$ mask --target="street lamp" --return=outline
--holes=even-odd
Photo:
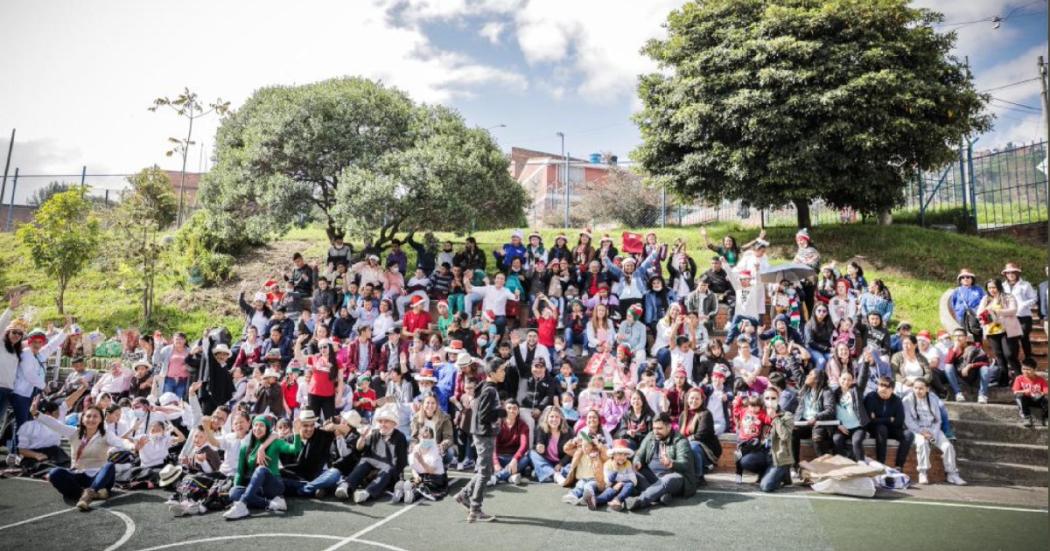
[[[560,138],[561,144],[561,155],[563,159],[564,167],[564,172],[563,181],[565,188],[564,227],[569,228],[569,212],[570,208],[569,203],[570,199],[569,178],[569,167],[568,158],[565,153],[565,134],[560,131],[555,134]]]

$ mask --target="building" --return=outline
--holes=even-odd
[[[524,187],[530,199],[526,215],[530,226],[562,225],[565,205],[565,159],[562,155],[514,147],[511,149],[509,170],[512,177]],[[591,154],[588,160],[568,157],[569,171],[568,176],[570,205],[579,200],[591,186],[599,185],[613,168],[617,166],[617,158],[613,154]]]
[[[196,198],[202,173],[187,172],[185,175],[184,196],[184,206],[187,208],[192,208],[196,206]],[[182,183],[182,175],[181,171],[166,170],[165,172],[170,179],[176,199],[178,200],[180,192],[180,187]]]

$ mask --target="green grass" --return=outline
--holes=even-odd
[[[868,224],[818,226],[811,230],[815,245],[822,253],[824,262],[835,260],[841,265],[854,258],[861,260],[869,282],[878,277],[887,282],[896,302],[896,321],[909,321],[918,328],[936,329],[938,325],[938,301],[941,294],[953,285],[958,269],[964,266],[974,270],[981,279],[997,276],[1007,260],[1020,263],[1029,278],[1036,278],[1045,260],[1045,250],[1000,238],[985,238],[926,229],[906,224],[885,227]],[[86,331],[98,327],[109,334],[117,327],[140,326],[138,296],[130,285],[122,282],[126,276],[100,265],[92,265],[73,281],[67,293],[67,311],[76,315]],[[184,278],[170,274],[159,281],[157,291],[158,303],[155,327],[165,331],[180,330],[197,335],[205,326],[221,323],[237,331],[243,322],[238,315],[222,315],[219,311],[236,312],[230,306],[234,296],[224,297],[230,303],[219,309],[214,302],[193,300],[170,304],[161,298],[185,287]],[[30,282],[36,289],[25,301],[38,309],[35,324],[59,319],[53,299],[57,285],[33,267],[26,252],[9,233],[0,236],[0,261],[4,267],[3,283],[7,286]],[[690,252],[704,267],[710,255],[701,249],[702,241],[697,227],[635,228],[638,233],[656,232],[661,242],[672,242],[677,238],[685,239]],[[328,248],[324,231],[317,226],[290,231],[285,239],[310,243],[303,252],[309,258],[319,258]],[[794,254],[793,228],[778,227],[767,230],[774,262],[790,258]],[[489,253],[489,267],[493,266],[491,251],[509,240],[510,229],[474,233],[481,248]],[[743,242],[754,238],[758,232],[728,223],[707,225],[713,243],[729,232]],[[561,229],[545,229],[540,231],[549,246]],[[603,233],[610,233],[618,246],[622,229],[594,232],[596,242]],[[465,237],[439,232],[438,239],[450,239],[459,247]],[[569,233],[570,244],[576,243],[577,230]],[[406,247],[412,265],[414,252]]]
[[[65,309],[67,314],[76,316],[78,322],[85,331],[99,329],[111,336],[116,328],[136,327],[149,332],[159,329],[165,332],[182,331],[192,335],[200,334],[206,326],[222,324],[234,329],[243,323],[239,316],[234,317],[218,315],[205,304],[196,300],[191,308],[164,299],[169,293],[185,288],[185,277],[170,272],[158,278],[155,291],[156,299],[154,322],[148,328],[141,325],[141,295],[135,290],[135,282],[130,279],[131,275],[110,265],[100,256],[71,281],[65,295]],[[28,252],[11,233],[2,233],[0,237],[0,266],[4,266],[0,278],[5,288],[27,283],[32,285],[33,291],[23,299],[23,306],[19,312],[34,310],[32,324],[43,326],[50,320],[60,326],[62,322],[55,301],[58,288],[57,281],[35,268]]]

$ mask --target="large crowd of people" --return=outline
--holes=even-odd
[[[340,237],[333,240],[326,258],[312,264],[296,253],[287,272],[242,289],[238,301],[246,319],[241,336],[215,326],[198,335],[123,332],[122,355],[97,372],[87,368],[75,326],[34,330],[14,315],[24,292],[12,292],[0,326],[6,328],[0,354],[0,413],[10,405],[15,421],[7,465],[23,475],[46,477],[58,492],[85,512],[114,489],[166,488],[176,517],[221,510],[228,520],[244,518],[253,510],[284,511],[287,499],[328,497],[361,503],[382,498],[407,503],[445,498],[452,469],[475,473],[455,498],[472,522],[491,521],[483,506],[485,488],[500,484],[549,483],[565,487],[563,503],[632,511],[691,496],[722,460],[723,443],[732,441],[737,483],[753,472],[762,491],[772,492],[798,478],[803,441],[818,455],[832,453],[902,469],[914,447],[920,484],[927,484],[933,446],[940,450],[948,483],[961,484],[945,400],[986,402],[992,385],[1012,388],[1023,424],[1032,427],[1034,412],[1046,425],[1047,382],[1037,374],[1029,340],[1034,309],[1046,320],[1046,282],[1038,294],[1013,262],[983,284],[964,268],[948,302],[956,327],[917,329],[904,320],[890,328],[895,303],[885,281],[867,281],[861,264],[825,262],[806,230],[798,231],[789,270],[770,263],[765,232],[742,246],[731,235],[714,244],[701,229],[705,250],[689,252],[684,242],[661,243],[655,234],[615,240],[586,231],[545,244],[539,234],[516,232],[497,251],[482,251],[469,236],[461,249],[434,239],[395,241],[387,255],[357,254]],[[71,351],[72,370],[64,380],[48,385],[43,365],[59,347]],[[865,458],[865,439],[875,439],[875,456]],[[896,456],[887,464],[888,442],[897,442]],[[411,273],[404,245],[416,251]]]

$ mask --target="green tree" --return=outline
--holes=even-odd
[[[30,249],[34,265],[56,280],[58,284],[58,293],[56,297],[56,305],[60,314],[64,314],[64,296],[70,282],[88,263],[95,255],[99,248],[102,234],[100,222],[92,212],[92,204],[84,196],[86,191],[78,188],[55,194],[37,209],[31,222],[18,227],[17,235],[21,242]]]
[[[154,166],[143,170],[128,179],[130,187],[116,214],[115,227],[121,235],[120,255],[133,274],[139,276],[143,322],[148,324],[152,320],[155,297],[154,293],[157,274],[162,265],[163,254],[168,245],[161,238],[161,232],[171,226],[177,218],[178,206],[169,177],[160,167]]]
[[[660,194],[658,190],[644,183],[639,175],[632,171],[619,168],[611,169],[605,179],[584,193],[585,200],[579,204],[586,218],[592,223],[615,222],[624,227],[637,228],[654,225],[660,218]]]
[[[467,128],[458,114],[444,107],[426,107],[415,110],[410,132],[417,137],[411,147],[384,153],[372,167],[349,166],[341,173],[333,213],[354,235],[364,236],[371,250],[381,250],[397,232],[423,230],[464,232],[524,224],[525,191],[508,173],[508,161],[486,130]]]
[[[340,78],[301,86],[261,88],[241,108],[225,119],[217,134],[216,164],[201,184],[200,203],[208,210],[207,228],[230,249],[246,242],[261,242],[285,232],[292,224],[310,218],[322,221],[330,238],[349,229],[371,240],[374,247],[382,247],[396,231],[423,224],[463,228],[475,214],[477,228],[520,220],[525,196],[519,185],[508,177],[507,161],[485,130],[468,129],[458,115],[444,108],[416,105],[402,92],[363,78]]]
[[[652,178],[677,194],[706,200],[743,199],[756,206],[796,205],[799,226],[809,226],[809,202],[819,198],[836,207],[851,207],[865,214],[885,212],[903,200],[902,190],[917,170],[930,170],[954,159],[954,147],[965,135],[989,129],[991,118],[981,112],[988,97],[975,91],[968,67],[949,54],[956,34],[935,32],[932,25],[943,20],[939,13],[909,7],[907,0],[707,0],[690,2],[668,15],[668,38],[650,41],[642,51],[660,64],[661,72],[642,76],[638,89],[645,108],[635,116],[644,142],[633,155]]]

